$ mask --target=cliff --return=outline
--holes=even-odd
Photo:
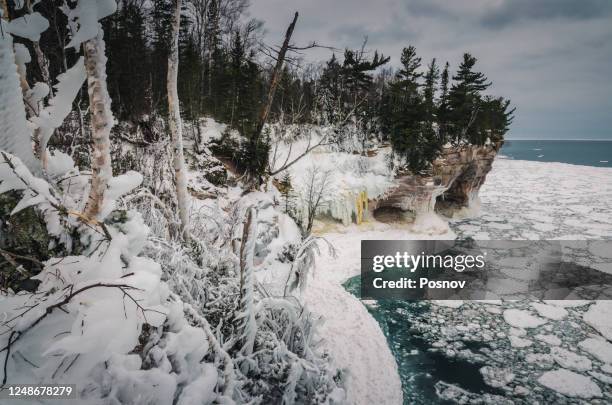
[[[439,158],[435,160],[429,174],[423,175],[415,175],[411,173],[400,173],[396,176],[395,185],[381,198],[371,205],[373,209],[373,215],[380,220],[403,220],[414,221],[420,214],[438,212],[450,217],[460,211],[472,209],[478,200],[478,192],[491,169],[493,161],[503,143],[498,143],[479,146],[470,145],[445,148]]]

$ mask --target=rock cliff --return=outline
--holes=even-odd
[[[503,143],[498,143],[480,146],[469,145],[445,148],[442,152],[440,157],[435,160],[429,174],[425,175],[415,175],[411,173],[399,173],[396,178],[396,186],[391,189],[381,198],[372,205],[373,215],[380,220],[405,220],[412,221],[421,214],[438,212],[450,217],[459,211],[472,209],[478,203],[478,192],[491,168],[494,158]]]

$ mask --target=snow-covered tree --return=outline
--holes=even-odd
[[[18,157],[31,171],[36,173],[40,171],[40,165],[34,155],[32,147],[32,133],[27,123],[26,116],[26,109],[24,104],[22,91],[20,87],[20,78],[13,46],[13,39],[10,32],[15,29],[15,25],[11,25],[5,17],[6,9],[6,4],[3,0],[3,10],[0,20],[0,133],[0,149],[11,153]]]
[[[177,83],[178,78],[179,52],[179,42],[181,11],[181,0],[173,0],[174,10],[172,25],[172,38],[168,62],[168,67],[167,86],[170,130],[171,131],[174,148],[174,163],[176,190],[180,222],[180,232],[183,237],[187,236],[189,225],[189,198],[187,190],[187,182],[183,143],[182,122],[180,114],[180,106]]]

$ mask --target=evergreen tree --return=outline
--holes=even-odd
[[[438,67],[436,63],[435,57],[428,66],[427,72],[424,78],[425,80],[423,96],[424,100],[424,107],[425,119],[428,123],[433,124],[436,118],[435,99],[434,101],[435,94],[437,90],[437,83],[440,76]]]
[[[109,91],[112,101],[113,111],[119,119],[125,119],[137,122],[146,114],[150,114],[150,106],[148,102],[150,64],[148,60],[148,52],[145,35],[146,27],[145,16],[142,11],[132,0],[121,0],[118,11],[104,22],[104,29],[107,34],[106,51],[108,59],[107,70]]]
[[[180,97],[182,110],[186,119],[191,120],[196,120],[202,112],[201,102],[202,84],[200,80],[201,75],[202,65],[196,40],[191,33],[193,26],[192,22],[185,16],[188,13],[183,13],[180,25],[179,48],[179,60],[180,72],[178,80],[178,89]]]
[[[487,89],[491,84],[483,73],[473,71],[477,59],[468,53],[465,53],[457,73],[453,78],[455,82],[452,86],[449,95],[450,119],[451,122],[454,142],[458,143],[463,140],[475,144],[483,144],[486,140],[477,129],[478,127],[477,121],[482,110],[482,99],[481,92]]]
[[[449,64],[447,61],[441,75],[440,90],[440,96],[439,100],[437,116],[438,122],[438,127],[439,137],[442,144],[446,143],[448,139],[448,130],[449,108],[449,101],[448,97],[449,87],[448,89],[449,81]]]
[[[396,74],[395,79],[390,86],[390,115],[387,119],[390,129],[390,139],[394,151],[405,163],[412,172],[418,172],[426,168],[429,159],[425,155],[425,144],[422,136],[424,112],[424,104],[419,91],[422,74],[418,71],[421,66],[421,58],[417,56],[415,47],[410,46],[402,50],[401,62],[402,66]]]
[[[171,0],[153,0],[153,6],[149,18],[152,30],[151,51],[151,60],[152,68],[150,76],[150,84],[152,92],[152,99],[153,109],[159,112],[167,113],[167,91],[166,87],[167,73],[167,65],[172,35],[172,4]]]
[[[295,194],[292,185],[292,180],[289,171],[285,171],[281,180],[278,187],[282,200],[282,205],[284,213],[293,217],[295,216]]]
[[[512,123],[515,110],[515,108],[510,109],[510,100],[507,100],[502,97],[485,96],[482,102],[482,110],[481,117],[478,123],[481,136],[489,138],[493,142],[501,141],[509,129],[510,124]]]

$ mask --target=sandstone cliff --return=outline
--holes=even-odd
[[[396,185],[377,201],[372,206],[374,216],[380,220],[405,220],[412,221],[422,214],[438,212],[450,217],[461,210],[471,209],[478,200],[478,192],[491,168],[494,158],[503,143],[498,143],[480,146],[469,145],[445,148],[439,158],[434,161],[430,174],[424,175],[415,175],[411,173],[399,173],[396,177]]]

